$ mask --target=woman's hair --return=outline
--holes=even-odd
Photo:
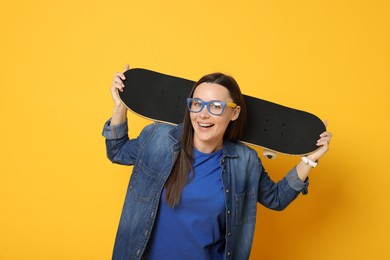
[[[193,174],[193,163],[194,145],[193,141],[194,135],[194,131],[190,117],[190,112],[186,109],[183,122],[181,137],[181,148],[167,183],[165,184],[166,192],[165,198],[169,206],[173,208],[179,204],[182,191],[188,182],[189,180],[189,173]],[[242,135],[246,118],[246,108],[244,98],[236,81],[230,76],[219,73],[213,73],[204,76],[197,82],[196,82],[189,95],[189,97],[193,97],[196,87],[203,83],[212,83],[221,85],[227,89],[234,103],[241,107],[240,116],[235,120],[230,122],[224,134],[224,138],[230,140],[238,140]]]

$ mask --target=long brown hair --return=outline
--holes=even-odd
[[[169,178],[165,185],[166,191],[165,198],[169,206],[173,208],[179,204],[182,191],[193,174],[193,161],[194,145],[193,141],[194,135],[194,130],[191,123],[190,112],[186,110],[183,122],[181,137],[181,147],[180,151]],[[227,89],[234,103],[241,107],[240,116],[235,120],[230,122],[224,134],[224,138],[230,140],[238,140],[242,135],[246,118],[246,108],[243,96],[237,83],[233,77],[219,73],[214,73],[203,76],[198,82],[196,82],[189,95],[189,97],[193,97],[193,93],[198,86],[203,83],[212,83],[221,85]]]

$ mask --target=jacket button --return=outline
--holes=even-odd
[[[222,158],[221,163],[224,163],[224,159],[223,160]]]
[[[229,210],[227,210],[227,214],[230,214],[232,212]]]
[[[230,236],[231,236],[231,232],[228,232],[227,235]]]
[[[228,258],[231,254],[231,252],[227,252],[227,253]]]
[[[226,189],[226,193],[229,193],[229,189]]]

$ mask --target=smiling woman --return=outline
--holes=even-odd
[[[214,83],[208,83],[204,82],[197,86],[193,94],[194,100],[196,100],[197,111],[194,111],[194,105],[192,102],[190,117],[195,136],[193,141],[196,148],[200,151],[209,153],[222,148],[223,138],[225,134],[226,130],[230,123],[238,119],[242,107],[233,102],[227,89],[221,85]],[[235,126],[240,129],[237,133],[242,132],[244,125],[240,123],[240,125]],[[207,105],[207,110],[203,108],[206,103],[207,102],[202,100],[211,100]],[[231,139],[239,139],[240,136],[235,136]],[[245,103],[238,101],[241,105]],[[234,104],[229,106],[225,104]],[[226,102],[220,100],[225,100]]]
[[[246,106],[238,84],[232,77],[219,73],[215,73],[204,76],[195,84],[189,95],[183,123],[177,126],[162,124],[153,124],[145,127],[138,138],[129,141],[126,109],[119,99],[118,91],[123,91],[125,77],[123,73],[116,73],[111,90],[115,106],[112,118],[105,125],[103,134],[106,138],[107,157],[114,163],[134,166],[117,234],[114,250],[113,259],[140,259],[144,257],[151,259],[248,259],[252,245],[256,220],[257,202],[272,210],[283,210],[302,192],[307,190],[308,181],[307,177],[311,166],[300,161],[283,179],[276,183],[272,181],[263,167],[256,151],[237,141],[243,132],[246,114]],[[317,144],[323,148],[307,156],[308,160],[318,160],[326,151],[332,134],[324,132]]]

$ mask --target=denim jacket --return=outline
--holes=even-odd
[[[149,240],[159,206],[160,197],[165,183],[169,176],[180,149],[180,137],[181,127],[155,123],[144,128],[138,138],[129,140],[127,121],[118,125],[111,126],[109,121],[104,125],[103,135],[106,139],[107,156],[114,163],[125,165],[134,165],[117,233],[113,254],[113,260],[141,259]],[[257,202],[272,210],[282,210],[286,207],[302,192],[307,193],[308,181],[302,182],[298,177],[295,167],[281,180],[276,183],[272,181],[264,169],[256,151],[239,142],[225,141],[223,147],[223,156],[220,162],[226,205],[226,240],[225,259],[249,259],[254,233],[256,218]]]

